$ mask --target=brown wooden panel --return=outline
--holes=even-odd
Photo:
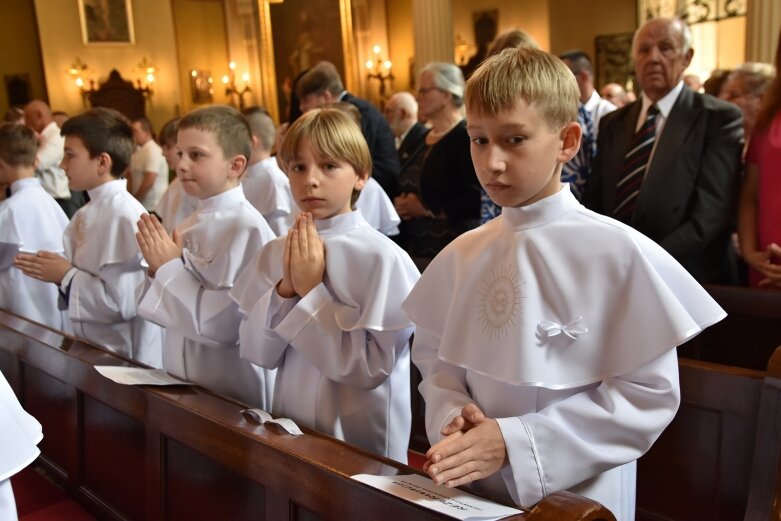
[[[41,423],[44,437],[39,446],[50,462],[58,466],[60,471],[64,474],[69,466],[68,452],[69,432],[70,423],[75,407],[70,390],[65,383],[33,367],[24,366],[23,382],[22,386],[24,398],[23,407]]]
[[[145,483],[145,437],[143,424],[88,396],[83,396],[83,437],[81,443],[82,448],[83,482],[88,489],[128,519],[144,519]]]
[[[324,521],[324,519],[313,512],[300,505],[294,504],[290,506],[292,506],[292,521]]]
[[[728,315],[725,319],[710,327],[690,341],[679,348],[679,355],[683,357],[764,371],[773,352],[781,342],[781,292],[777,291],[728,286],[709,285],[705,287],[713,298],[724,308]]]
[[[11,375],[16,361],[15,357],[9,353],[4,351],[0,350],[0,371],[6,378],[10,385],[14,385],[13,379]]]
[[[681,359],[681,380],[682,404],[675,419],[650,450],[638,463],[637,508],[637,521],[665,520],[686,521],[732,521],[742,519],[747,501],[755,434],[757,427],[757,412],[763,380],[760,372]]]
[[[262,521],[265,517],[265,492],[264,488],[234,473],[200,453],[170,439],[166,441],[165,460],[166,473],[164,487],[165,518],[170,521],[191,521],[200,520],[209,521],[220,519]]]

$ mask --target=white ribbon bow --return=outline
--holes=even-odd
[[[563,325],[557,323],[552,321],[543,321],[538,324],[538,330],[541,335],[548,337],[553,337],[563,333],[567,336],[575,340],[588,332],[588,328],[584,327],[576,327],[582,320],[582,316],[579,315],[571,321]]]

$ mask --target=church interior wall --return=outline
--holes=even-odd
[[[33,0],[0,1],[0,20],[3,20],[3,29],[0,33],[0,69],[3,77],[0,83],[0,114],[4,114],[9,109],[8,94],[6,87],[6,77],[17,75],[29,76],[30,94],[33,98],[44,98],[46,94],[46,88],[39,44],[37,38],[37,32]]]

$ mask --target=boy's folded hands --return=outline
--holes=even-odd
[[[487,418],[475,404],[469,404],[462,409],[461,413],[442,429],[443,439],[431,447],[425,455],[428,459],[423,468],[437,485],[442,484],[448,487],[457,487],[488,476],[498,471],[506,462],[507,457],[505,443],[499,426],[495,419]]]
[[[182,257],[183,248],[183,242],[178,231],[175,229],[170,237],[156,216],[148,214],[143,214],[137,223],[138,229],[136,237],[140,250],[149,267],[149,274],[152,278],[159,267],[174,259]]]
[[[301,213],[297,218],[295,223],[288,233],[286,240],[285,252],[283,260],[283,277],[277,286],[277,293],[284,298],[291,298],[297,295],[303,297],[323,281],[325,269],[325,257],[324,246],[315,226],[313,216],[309,213]]]

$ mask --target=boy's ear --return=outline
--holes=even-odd
[[[230,177],[238,179],[244,172],[248,163],[247,158],[240,154],[233,157],[230,161],[230,167],[231,175]]]
[[[98,156],[98,164],[100,171],[101,176],[102,175],[107,173],[111,175],[111,171],[113,163],[111,156],[108,153],[104,152]]]
[[[562,141],[562,147],[559,153],[558,161],[563,164],[571,160],[577,153],[580,147],[582,135],[582,128],[578,122],[570,122],[561,129],[560,134],[560,138]]]
[[[358,177],[354,186],[354,190],[359,191],[363,189],[368,181],[369,177],[369,172],[363,172],[361,173],[357,172],[357,177]]]

